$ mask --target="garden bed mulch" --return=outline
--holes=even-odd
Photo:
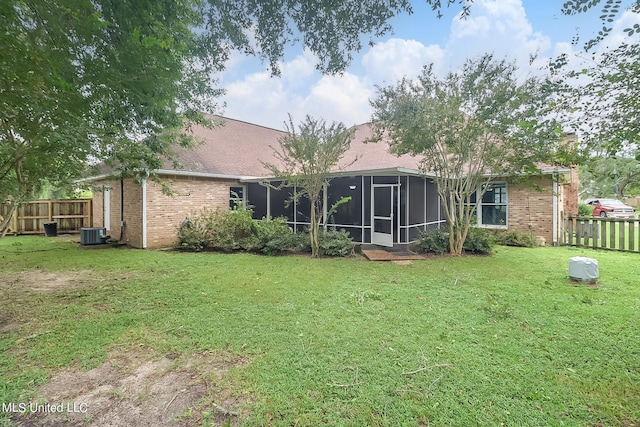
[[[381,249],[363,249],[362,254],[368,259],[372,261],[389,261],[412,260],[418,260],[425,259],[425,256],[423,255],[408,251],[392,251]]]

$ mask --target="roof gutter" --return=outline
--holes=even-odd
[[[564,175],[569,174],[573,171],[569,168],[560,168],[556,169],[539,170],[538,174],[545,175],[553,175],[553,176],[562,174]],[[482,176],[488,178],[493,177],[517,176],[526,176],[526,173],[504,174],[497,174],[487,173]],[[537,174],[531,174],[535,176]]]
[[[391,168],[365,169],[366,170],[354,170],[331,172],[329,177],[338,177],[359,176],[363,175],[368,176],[401,175],[407,175],[423,177],[431,177],[434,175],[426,175],[418,170],[409,168],[399,167],[393,167]],[[239,179],[243,182],[258,182],[275,180],[279,180],[281,178],[271,175],[273,176],[257,177],[242,177]]]
[[[245,176],[224,174],[220,174],[199,172],[185,171],[166,169],[158,169],[150,172],[151,173],[159,175],[180,176],[190,177],[211,178],[220,179],[243,180],[259,180],[264,178],[253,176]],[[97,181],[107,179],[114,179],[118,178],[117,175],[111,174],[103,174],[80,179],[73,181],[77,183]]]
[[[220,174],[199,172],[185,171],[166,169],[160,169],[154,171],[155,174],[162,175],[181,176],[196,177],[209,178],[226,179],[241,180],[260,179],[260,177],[254,176],[244,176],[240,175]]]

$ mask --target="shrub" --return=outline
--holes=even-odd
[[[241,249],[246,249],[251,246],[251,239],[257,233],[255,222],[252,218],[252,210],[236,206],[232,210],[210,209],[203,209],[201,213],[186,221],[181,226],[178,233],[178,246],[183,249],[199,251],[206,250],[219,250],[228,252]]]
[[[464,251],[480,254],[491,254],[496,242],[494,235],[490,230],[474,227],[470,227],[463,246]]]
[[[534,247],[539,246],[539,242],[537,238],[531,233],[515,231],[516,230],[496,230],[494,234],[497,244],[506,246],[527,247]]]
[[[204,225],[206,221],[204,221],[202,217],[198,216],[191,219],[186,219],[179,228],[178,233],[178,248],[195,251],[204,251],[207,247],[207,231]]]
[[[578,205],[578,216],[592,216],[594,207],[591,205],[589,205],[582,203]]]
[[[216,209],[208,218],[207,226],[210,238],[209,243],[209,249],[229,252],[242,249],[247,249],[250,245],[250,239],[256,232],[256,227],[255,222],[252,218],[252,211],[238,206],[236,206],[231,210],[224,210]]]
[[[449,235],[448,230],[441,228],[437,228],[422,232],[418,241],[418,247],[424,252],[439,254],[449,253]],[[474,227],[470,227],[468,234],[463,246],[464,251],[480,254],[490,254],[496,243],[495,238],[489,230]]]
[[[260,222],[256,222],[256,232],[254,236],[251,240],[251,245],[247,249],[261,252],[268,255],[274,255],[289,251],[296,251],[299,247],[299,239],[291,230],[287,223],[287,219],[282,217],[272,219],[264,218]]]
[[[435,228],[421,232],[418,242],[418,246],[421,251],[431,253],[440,254],[449,253],[449,234],[447,230],[443,228]]]
[[[344,257],[350,255],[353,249],[351,242],[352,240],[348,232],[344,230],[326,230],[328,231],[321,230],[318,237],[319,243],[319,252],[321,256],[338,257]],[[307,236],[307,242],[308,240],[308,234]]]
[[[178,230],[178,248],[195,251],[215,250],[228,252],[242,250],[254,251],[270,255],[279,254],[285,252],[311,252],[308,233],[293,233],[287,223],[287,219],[283,217],[258,221],[252,220],[252,211],[236,205],[234,209],[228,211],[219,209],[214,210],[204,209],[198,214],[183,223]],[[321,230],[319,235],[320,251],[321,256],[347,256],[352,252],[351,238],[345,230],[338,231],[334,230],[327,231]]]

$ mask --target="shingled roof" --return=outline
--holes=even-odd
[[[279,139],[286,135],[285,132],[242,121],[226,118],[218,118],[217,125],[212,128],[201,126],[193,126],[191,133],[201,142],[195,148],[181,152],[178,159],[180,166],[178,171],[238,177],[263,177],[269,174],[268,170],[263,166],[262,161],[270,161],[271,146],[277,146]],[[169,165],[165,165],[167,171],[173,168]]]
[[[201,141],[197,147],[180,153],[179,160],[180,166],[176,171],[235,177],[248,179],[252,178],[269,177],[270,173],[262,163],[275,163],[272,147],[278,147],[279,139],[285,136],[286,132],[229,118],[221,118],[221,124],[212,128],[193,126],[192,133]],[[364,143],[372,135],[371,126],[367,124],[356,126],[356,131],[349,150],[344,156],[343,164],[351,163],[354,158],[358,160],[345,168],[338,166],[334,172],[351,173],[378,170],[408,169],[408,172],[418,173],[419,159],[408,155],[398,157],[390,153],[388,143]],[[163,172],[168,172],[174,169],[167,164]]]
[[[201,142],[198,146],[190,150],[184,150],[179,157],[180,168],[175,169],[168,164],[158,173],[165,174],[196,174],[204,176],[237,178],[247,180],[266,178],[272,177],[270,171],[265,168],[263,163],[278,163],[273,155],[273,147],[277,147],[281,138],[285,136],[286,132],[230,118],[217,117],[218,125],[212,128],[194,126],[191,131]],[[371,125],[367,123],[355,127],[356,131],[349,150],[345,154],[341,163],[333,172],[337,174],[420,174],[420,159],[410,155],[397,156],[390,153],[388,143],[383,142],[373,143],[366,142],[372,135]],[[539,164],[542,173],[567,173],[569,168]]]

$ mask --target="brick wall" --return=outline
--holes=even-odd
[[[124,225],[124,229],[122,241],[134,247],[139,248],[143,248],[143,236],[142,229],[143,225],[142,214],[142,195],[143,191],[141,185],[134,183],[132,179],[126,179],[124,182],[124,199],[123,203],[124,207],[123,213]],[[119,199],[120,195],[119,193],[114,196]]]
[[[169,195],[163,194],[161,185],[150,181],[146,183],[147,219],[147,248],[171,246],[176,242],[177,229],[185,218],[192,216],[205,207],[213,209],[217,207],[227,209],[229,205],[229,186],[240,185],[234,180],[215,180],[190,177],[176,177],[166,181],[173,194]],[[143,187],[127,178],[124,182],[124,205],[123,218],[125,225],[124,230],[121,229],[120,204],[121,193],[119,180],[96,182],[99,187],[106,185],[110,186],[110,229],[106,231],[113,239],[117,239],[137,248],[143,248],[142,213]],[[94,192],[93,200],[97,215],[94,215],[93,226],[98,227],[104,226],[104,217],[103,192]]]
[[[176,241],[178,228],[185,218],[193,216],[205,207],[213,209],[217,207],[228,210],[229,202],[229,186],[240,185],[234,180],[215,180],[190,177],[172,177],[169,186],[173,194],[169,195],[162,194],[162,187],[158,184],[149,181],[147,188],[147,247],[157,247],[173,245]]]
[[[551,245],[553,241],[553,179],[551,175],[531,177],[526,181],[509,181],[508,186],[508,220],[509,228],[524,232],[532,231],[534,235],[544,238],[547,245]],[[558,220],[558,239],[560,240],[561,225],[563,216],[569,213],[577,213],[578,205],[578,170],[574,168],[569,176],[563,175],[559,179],[558,192],[558,205],[559,209]]]
[[[532,231],[534,235],[544,238],[547,244],[551,244],[553,240],[553,190],[552,179],[549,175],[540,177],[533,177],[525,181],[510,181],[508,184],[508,224],[509,228],[524,232]]]
[[[572,168],[570,176],[561,182],[562,186],[562,209],[565,216],[569,214],[576,215],[578,214],[579,195],[579,176],[578,167]]]

